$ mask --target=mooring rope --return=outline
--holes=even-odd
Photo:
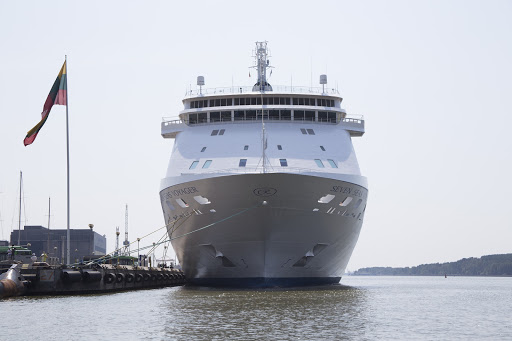
[[[131,250],[127,253],[130,254],[152,248],[148,254],[152,253],[156,248],[158,246],[164,243],[167,243],[172,241],[200,231],[214,226],[220,223],[224,222],[259,206],[260,205],[257,205],[244,209],[227,217],[202,227],[175,237],[172,237],[172,234],[187,220],[193,215],[191,214],[185,217],[182,216],[170,223],[153,231],[142,237],[137,241],[139,241],[160,230],[167,227],[172,224],[170,235],[169,239],[161,240],[168,234],[168,230],[157,242],[147,246],[138,248],[135,250]],[[85,265],[99,264],[102,260],[109,259],[111,255],[115,255],[115,253],[121,251],[121,248],[116,250],[97,259],[92,260]],[[180,219],[185,218],[178,226],[174,226]]]

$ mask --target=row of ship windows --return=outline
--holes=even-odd
[[[337,116],[336,112],[324,111],[298,110],[278,109],[274,109],[270,110],[244,110],[224,111],[212,112],[190,113],[188,115],[188,120],[189,124],[218,122],[254,120],[274,120],[313,121],[337,123]]]
[[[249,145],[244,145],[244,150],[248,150],[249,149]],[[280,150],[282,150],[282,145],[277,145],[277,149]],[[319,146],[322,151],[326,151],[325,147],[323,146]],[[201,152],[203,152],[207,149],[206,145],[205,147],[202,147]],[[218,134],[220,135],[224,134],[222,133],[223,134]],[[213,136],[213,131],[212,134]],[[313,134],[314,136],[314,131]]]
[[[203,165],[201,169],[205,169],[209,168],[212,163],[212,160],[206,160]],[[315,162],[319,168],[325,168],[323,161],[319,159],[314,159]],[[338,168],[338,167],[335,161],[331,159],[326,160],[332,168]],[[287,159],[279,159],[280,164],[283,168],[288,166]],[[246,167],[247,161],[247,159],[240,159],[239,162],[239,167]],[[193,161],[188,170],[192,170],[196,168],[199,163],[199,161]]]
[[[313,129],[300,128],[301,133],[307,135],[315,135],[315,133]],[[225,129],[219,129],[221,130],[216,129],[211,131],[211,136],[224,135],[225,131]]]
[[[226,98],[206,99],[191,101],[190,104],[190,108],[194,109],[195,108],[211,107],[249,105],[289,105],[293,102],[293,105],[316,106],[331,107],[335,107],[335,101],[331,99],[319,98],[297,97],[289,98],[291,97],[265,97],[257,96],[259,97]]]

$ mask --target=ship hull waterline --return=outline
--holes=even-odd
[[[165,188],[160,194],[164,213],[173,247],[189,284],[209,286],[263,287],[315,285],[338,283],[346,267],[357,241],[362,225],[368,192],[366,188],[347,182],[309,175],[277,173],[248,174],[213,177],[179,184]]]

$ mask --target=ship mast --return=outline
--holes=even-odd
[[[258,73],[258,79],[257,83],[253,87],[253,91],[261,91],[262,103],[261,115],[262,121],[262,172],[266,174],[266,158],[265,151],[267,147],[267,139],[265,135],[265,131],[264,118],[265,114],[263,106],[263,93],[266,91],[272,91],[272,87],[267,81],[267,77],[266,75],[267,69],[271,68],[269,58],[269,51],[267,45],[267,41],[262,42],[256,42],[256,47],[254,51],[255,62],[255,66],[252,68],[256,68]]]
[[[253,91],[272,91],[272,87],[267,81],[267,77],[266,75],[267,69],[271,68],[269,58],[268,60],[269,55],[269,51],[267,45],[267,41],[262,42],[256,42],[256,47],[254,51],[255,63],[253,68],[257,69],[258,75],[258,79],[257,83],[253,87]]]

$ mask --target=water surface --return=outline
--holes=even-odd
[[[512,340],[511,316],[512,308],[512,278],[465,277],[362,277],[349,276],[343,278],[340,285],[307,288],[246,290],[179,287],[100,295],[48,297],[20,297],[0,301],[2,340],[22,337],[26,339],[71,340],[115,339],[132,340],[146,339],[151,340],[332,340],[346,339],[363,340],[389,339],[420,340]]]

